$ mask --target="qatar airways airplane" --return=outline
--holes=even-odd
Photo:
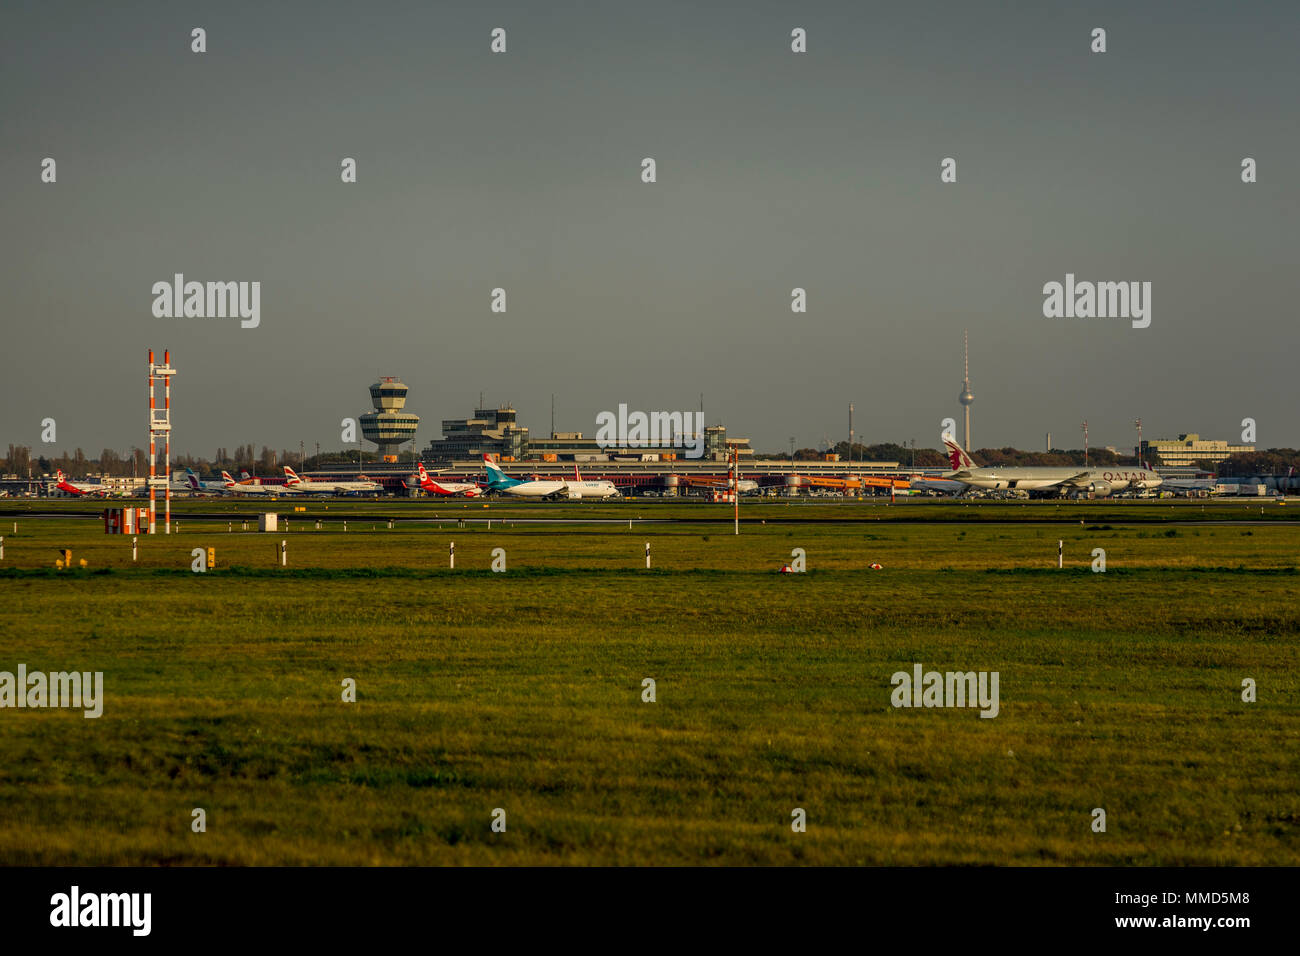
[[[999,467],[979,467],[966,451],[947,437],[943,442],[948,451],[953,471],[944,475],[944,479],[959,481],[970,487],[993,490],[1044,491],[1054,489],[1063,494],[1071,491],[1092,493],[1098,497],[1106,497],[1113,493],[1130,489],[1151,489],[1159,486],[1163,480],[1155,471],[1144,464],[1141,469],[1116,466],[1097,468],[1025,466]]]

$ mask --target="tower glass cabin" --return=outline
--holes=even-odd
[[[385,377],[370,386],[371,399],[375,410],[360,417],[362,435],[366,440],[376,444],[378,453],[385,461],[395,461],[400,444],[414,440],[420,416],[402,411],[405,405],[408,387],[395,378]]]

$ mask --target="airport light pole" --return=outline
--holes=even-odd
[[[1080,426],[1084,436],[1085,454],[1085,459],[1084,466],[1088,467],[1088,423],[1085,419]]]
[[[1139,467],[1142,463],[1142,458],[1141,451],[1142,441],[1141,436],[1142,422],[1140,418],[1136,418],[1134,423],[1138,437],[1138,443],[1135,456],[1136,461]]]

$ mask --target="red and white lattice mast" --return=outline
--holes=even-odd
[[[148,350],[149,370],[149,477],[148,481],[150,505],[149,534],[156,534],[156,488],[161,484],[165,491],[165,533],[170,534],[171,469],[170,464],[170,378],[176,372],[170,365],[169,349],[164,351],[164,360],[161,365],[156,363],[154,351]],[[164,442],[164,477],[158,478],[156,467],[156,444],[160,436]],[[156,406],[155,391],[156,383],[161,378],[164,389],[164,406],[160,409]]]
[[[734,534],[739,535],[739,517],[738,513],[739,495],[738,487],[739,479],[738,451],[734,446],[731,451],[730,462],[730,492],[732,496],[734,519]]]

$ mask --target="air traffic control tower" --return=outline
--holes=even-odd
[[[395,461],[400,444],[414,440],[420,416],[402,411],[405,405],[408,387],[397,379],[390,377],[383,377],[369,388],[375,411],[360,416],[362,434],[365,439],[376,444],[378,453],[384,461]]]

